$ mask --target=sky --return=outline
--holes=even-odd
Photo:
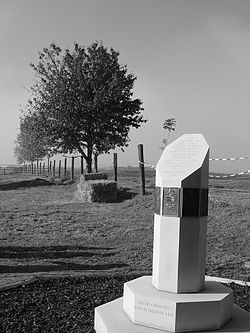
[[[171,133],[170,142],[183,134],[203,133],[210,147],[210,157],[220,158],[250,156],[250,111],[250,0],[7,0],[0,0],[0,164],[11,164],[16,163],[14,152],[15,141],[19,126],[20,105],[25,105],[29,97],[28,89],[34,84],[35,74],[29,63],[38,64],[38,52],[53,42],[64,48],[71,48],[75,42],[88,47],[93,41],[102,41],[105,47],[111,47],[120,52],[119,62],[125,65],[137,78],[134,89],[134,97],[142,100],[144,109],[143,114],[148,121],[138,129],[132,129],[129,136],[130,142],[124,153],[117,149],[119,166],[138,165],[137,144],[143,144],[145,162],[150,165],[155,165],[160,157],[162,141],[167,135],[167,131],[162,128],[165,120],[172,117],[176,119],[176,131]],[[219,168],[221,172],[250,170],[250,159],[239,162],[213,162],[212,167]],[[112,151],[110,155],[100,156],[100,165],[107,166],[112,164]]]

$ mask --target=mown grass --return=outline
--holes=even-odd
[[[29,187],[22,187],[14,189],[1,190],[1,183],[10,183],[21,179],[6,178],[0,177],[0,254],[1,262],[0,273],[20,273],[63,272],[98,273],[103,272],[111,274],[150,274],[152,265],[153,223],[154,199],[154,170],[146,170],[146,185],[147,193],[144,197],[139,195],[140,183],[136,170],[122,169],[118,172],[119,202],[110,204],[92,203],[83,203],[74,198],[73,194],[76,189],[76,184]],[[207,242],[207,274],[239,279],[250,280],[244,264],[247,259],[247,237],[250,206],[249,201],[250,192],[249,187],[250,179],[241,178],[234,180],[212,180],[210,184],[208,229]]]

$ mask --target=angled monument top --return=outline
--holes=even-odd
[[[193,173],[202,167],[205,159],[208,158],[208,153],[209,147],[205,139],[202,134],[185,134],[173,142],[165,148],[156,166],[156,186],[181,187],[182,181],[184,180]]]

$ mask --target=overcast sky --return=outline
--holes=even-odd
[[[33,84],[34,72],[29,66],[30,62],[38,63],[38,52],[49,45],[52,41],[64,48],[71,48],[74,42],[87,46],[96,41],[103,41],[104,45],[120,51],[120,63],[128,65],[128,70],[137,76],[134,97],[142,99],[145,117],[148,122],[130,133],[131,144],[124,152],[117,151],[120,165],[137,165],[137,144],[144,143],[145,162],[155,164],[159,158],[161,142],[166,134],[162,127],[164,120],[174,116],[177,122],[176,132],[170,137],[172,140],[185,133],[203,133],[211,148],[210,157],[234,157],[250,155],[250,112],[250,0],[83,0],[0,0],[0,164],[16,163],[13,151],[19,124],[19,105],[25,105],[28,99],[27,89]],[[112,165],[112,155],[101,159],[102,165]],[[238,164],[238,168],[249,169],[249,160]],[[236,165],[229,162],[232,170]]]

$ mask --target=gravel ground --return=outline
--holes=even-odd
[[[6,333],[29,332],[61,332],[69,332],[94,333],[94,308],[100,305],[116,298],[122,296],[124,282],[135,278],[138,276],[117,276],[115,277],[95,277],[59,278],[37,281],[31,284],[21,286],[0,292],[0,332]],[[232,283],[229,285],[234,291],[235,304],[250,312],[250,306],[249,302],[250,296],[250,287],[246,286],[242,286]]]

